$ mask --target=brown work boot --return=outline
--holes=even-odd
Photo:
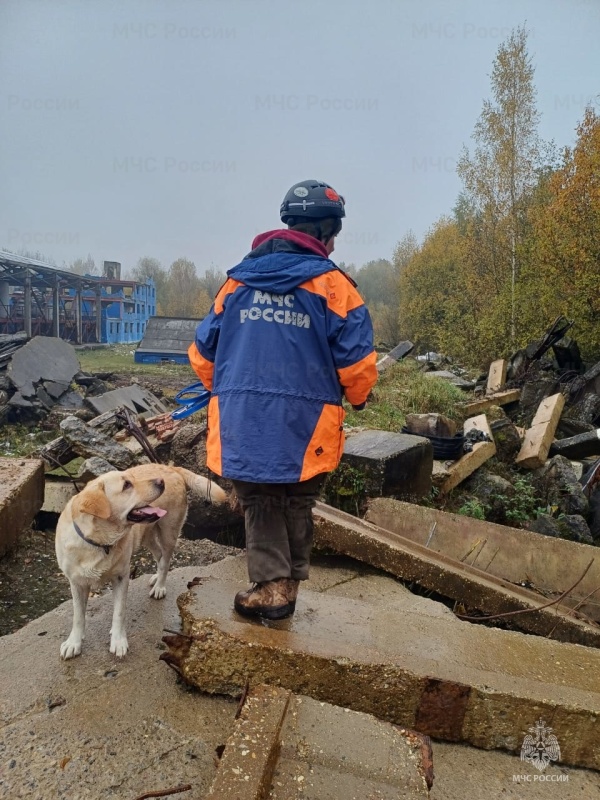
[[[256,583],[248,590],[237,593],[234,600],[235,611],[245,616],[256,616],[272,620],[282,619],[290,616],[294,613],[298,589],[298,582],[289,578],[282,578],[271,581]]]

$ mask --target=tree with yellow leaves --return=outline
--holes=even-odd
[[[530,302],[531,327],[537,322],[541,330],[560,313],[576,321],[573,332],[585,357],[597,359],[600,352],[600,118],[592,107],[588,107],[577,129],[578,139],[573,149],[565,148],[561,167],[548,178],[543,202],[532,205],[529,216],[531,227],[525,282]]]

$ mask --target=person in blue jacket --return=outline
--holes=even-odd
[[[338,466],[344,448],[344,398],[356,409],[363,408],[377,377],[371,318],[353,280],[329,260],[345,214],[345,201],[330,185],[312,179],[292,185],[281,204],[280,217],[288,227],[256,236],[250,253],[236,266],[230,269],[207,317],[197,326],[195,341],[189,348],[190,363],[211,395],[208,409],[207,466],[217,474],[231,479],[245,517],[247,561],[251,587],[235,596],[234,607],[242,615],[278,619],[293,615],[300,581],[307,579],[313,534],[312,510],[326,474]]]

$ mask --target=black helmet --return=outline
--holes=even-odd
[[[314,219],[333,217],[341,218],[345,217],[345,199],[326,183],[315,180],[306,180],[293,185],[286,194],[280,208],[280,218],[285,225],[289,220]]]

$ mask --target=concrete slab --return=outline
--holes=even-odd
[[[499,391],[505,384],[508,365],[507,361],[503,359],[499,359],[492,362],[489,369],[486,391],[487,394],[493,394]]]
[[[12,382],[24,397],[34,397],[36,393],[36,387],[43,381],[49,381],[54,385],[59,382],[68,385],[80,368],[76,353],[72,345],[60,338],[44,336],[36,336],[14,353],[7,368],[7,372]]]
[[[153,415],[165,413],[167,409],[162,402],[146,389],[135,384],[128,387],[122,387],[97,396],[86,397],[85,401],[98,415],[115,409],[124,405],[136,414],[148,413]]]
[[[600,598],[590,595],[600,584],[600,561],[597,547],[509,527],[382,497],[371,500],[366,516],[367,521],[435,551],[460,561],[470,552],[467,562],[490,574],[514,584],[530,583],[550,598],[558,596],[574,585],[592,560],[592,566],[581,582],[570,593],[563,604],[578,607],[586,615],[600,623]]]
[[[520,451],[517,456],[515,463],[519,468],[536,469],[543,466],[548,456],[565,402],[564,396],[559,393],[543,399],[538,408],[531,424],[527,431]]]
[[[367,496],[392,495],[408,498],[419,498],[427,494],[431,488],[431,476],[433,461],[433,446],[427,438],[407,434],[375,430],[357,432],[346,440],[342,459],[344,463],[361,470],[364,474],[366,483]]]
[[[600,455],[600,428],[596,430],[553,442],[549,451],[549,456],[562,455],[570,459],[583,459],[592,456]]]
[[[394,364],[400,361],[410,354],[414,348],[414,344],[407,340],[400,343],[378,361],[376,365],[378,373],[381,373]]]
[[[190,783],[197,798],[204,797],[216,773],[216,748],[227,740],[238,704],[229,700],[192,693],[176,682],[175,677],[158,659],[163,646],[160,640],[163,630],[178,627],[175,599],[197,572],[197,567],[172,572],[167,582],[168,597],[162,602],[148,598],[148,575],[131,582],[128,604],[130,654],[120,661],[107,651],[112,609],[110,593],[89,599],[88,628],[82,657],[66,662],[61,661],[58,647],[69,631],[71,622],[71,603],[66,603],[12,635],[0,638],[0,798],[4,800],[49,800],[56,797],[71,800],[107,800],[111,798],[134,798],[144,793]]]
[[[438,553],[418,543],[321,503],[317,503],[314,513],[315,523],[315,547],[345,554],[457,601],[469,609],[477,609],[489,615],[518,611],[522,612],[511,617],[511,624],[523,631],[588,646],[600,647],[600,627],[578,618],[567,608],[557,605],[543,609],[545,597],[519,585],[515,585],[475,567],[457,560],[443,553]],[[427,535],[436,532],[432,524]]]
[[[45,483],[44,494],[44,501],[41,510],[50,513],[54,513],[60,515],[68,502],[77,492],[73,483],[64,481],[55,481],[47,479]]]
[[[108,652],[107,636],[111,614],[111,594],[90,598],[88,630],[83,656],[68,663],[59,661],[58,646],[69,630],[71,603],[67,603],[12,635],[0,639],[0,800],[48,800],[61,797],[70,800],[113,800],[190,783],[193,791],[180,797],[203,798],[217,773],[213,749],[224,744],[230,733],[238,702],[187,690],[159,660],[161,628],[177,629],[179,619],[174,598],[201,569],[193,567],[171,571],[168,581],[168,596],[163,602],[148,602],[147,575],[131,582],[128,607],[130,652],[123,661],[115,661]],[[435,777],[431,798],[437,800],[514,800],[548,800],[549,783],[533,780],[541,774],[516,755],[433,741]],[[373,604],[386,605],[390,597],[407,591],[393,579],[349,559],[314,559],[309,586],[336,595],[358,596],[366,591]],[[540,777],[561,781],[560,800],[600,800],[598,773],[552,763]],[[246,581],[246,558],[229,559],[201,570]],[[448,609],[430,600],[412,595],[415,609]],[[525,789],[512,776],[525,773],[530,780]],[[569,732],[554,728],[561,746]],[[412,611],[403,616],[408,627],[412,624]],[[515,733],[516,746],[527,730]]]
[[[17,542],[20,532],[30,524],[42,506],[44,497],[44,462],[38,459],[10,458],[0,458],[0,557],[12,549]]]
[[[292,797],[301,797],[307,800],[331,800],[374,797],[391,800],[430,797],[425,775],[432,776],[424,763],[424,738],[361,713],[319,702],[276,687],[259,685],[251,688],[228,740],[208,797],[243,800],[288,800]],[[425,744],[426,754],[430,757],[430,745]]]
[[[600,769],[600,741],[596,733],[600,718],[600,651],[499,630],[479,627],[427,613],[427,607],[410,603],[410,614],[400,599],[382,605],[301,590],[294,618],[267,625],[242,619],[232,609],[232,599],[240,584],[209,577],[178,599],[182,620],[182,635],[167,638],[169,652],[161,656],[177,669],[186,681],[210,693],[239,695],[246,683],[268,683],[310,696],[318,700],[364,712],[442,740],[469,743],[479,747],[518,750],[527,731],[540,718],[552,721],[552,726],[566,738],[561,748],[561,762]]]
[[[430,756],[430,745],[426,755],[423,745],[426,738],[377,719],[373,716],[317,701],[307,697],[293,695],[284,721],[281,752],[273,778],[273,786],[268,800],[284,800],[296,796],[312,800],[362,800],[369,797],[393,800],[401,797],[407,800],[430,797],[426,778],[434,778],[424,761]]]
[[[466,403],[463,407],[466,415],[469,416],[481,413],[493,406],[504,406],[516,402],[520,399],[521,389],[512,389],[501,392]]]

